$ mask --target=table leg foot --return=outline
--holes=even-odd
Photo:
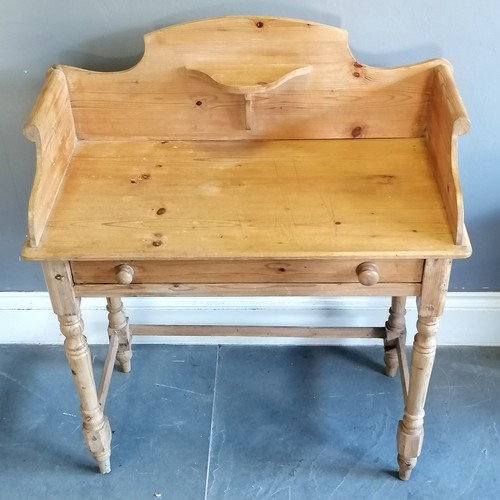
[[[404,481],[409,480],[411,475],[411,473],[417,462],[417,458],[409,459],[405,459],[398,455],[399,474],[399,478]]]
[[[397,435],[398,449],[399,478],[403,480],[408,480],[420,454],[423,442],[423,418],[416,418],[409,415],[405,412],[403,420],[399,422]],[[409,428],[405,425],[405,421],[409,423]]]
[[[111,472],[110,459],[109,459],[102,461],[98,462],[98,464],[99,470],[101,474],[106,474]]]
[[[129,358],[128,360],[122,361],[119,360],[120,366],[120,370],[124,373],[129,373],[131,370],[131,361]]]
[[[131,337],[128,318],[127,318],[123,309],[121,298],[117,297],[107,297],[107,303],[108,317],[109,323],[108,332],[109,336],[113,335],[117,335],[119,339],[119,344],[116,357],[119,363],[121,372],[128,373],[131,371],[132,348],[131,347]]]
[[[82,411],[83,421],[83,432],[84,440],[88,449],[91,453],[97,464],[101,473],[109,473],[111,470],[110,462],[111,448],[111,438],[112,434],[109,422],[100,409],[93,412]]]

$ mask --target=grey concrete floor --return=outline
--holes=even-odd
[[[395,432],[403,410],[400,382],[383,375],[383,347],[158,346],[135,346],[132,374],[114,373],[106,409],[113,429],[112,474],[100,475],[83,444],[78,403],[61,346],[0,346],[0,499],[232,499],[236,500],[257,499],[500,499],[500,348],[439,348],[426,407],[426,433],[423,452],[409,482],[396,479]],[[100,345],[92,349],[97,374],[102,366],[106,348]]]

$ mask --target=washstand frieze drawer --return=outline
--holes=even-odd
[[[334,260],[269,260],[171,261],[71,261],[74,284],[123,284],[204,283],[360,283],[367,286],[372,286],[378,283],[420,283],[422,279],[424,259],[396,260],[364,260],[356,259]]]

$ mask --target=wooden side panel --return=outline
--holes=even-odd
[[[348,49],[346,33],[342,30],[314,23],[279,18],[227,17],[177,25],[151,33],[145,38],[146,52],[139,64],[129,70],[109,74],[64,67],[69,82],[78,136],[87,139],[177,139],[181,140],[226,139],[255,139],[421,137],[424,133],[432,70],[439,61],[391,69],[369,67],[357,62]],[[193,76],[189,69],[202,66],[204,70],[222,75],[224,82],[230,74],[245,75],[246,84],[266,85],[271,66],[311,67],[311,72],[287,81],[277,88],[252,96],[252,119],[246,121],[246,100],[244,95],[235,94]]]
[[[48,73],[44,86],[23,129],[25,136],[30,140],[36,143],[36,173],[29,204],[28,213],[29,244],[33,247],[37,246],[41,239],[68,165],[71,159],[76,142],[76,136],[74,123],[66,80],[64,73],[58,69],[51,69]]]
[[[429,149],[433,157],[436,170],[436,176],[445,207],[455,243],[460,246],[463,242],[464,228],[463,198],[458,173],[457,146],[458,136],[467,132],[469,128],[469,123],[465,109],[455,86],[449,64],[444,64],[434,69],[434,82],[432,88],[432,94],[429,112],[427,135]]]

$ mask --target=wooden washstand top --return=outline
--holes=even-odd
[[[25,127],[25,134],[37,144],[37,171],[29,209],[29,234],[22,257],[37,260],[169,259],[342,258],[349,256],[387,258],[467,257],[471,250],[464,226],[462,199],[457,166],[457,136],[468,131],[468,119],[454,84],[449,63],[441,59],[392,69],[373,68],[359,63],[349,52],[345,31],[313,23],[279,18],[229,17],[174,26],[147,35],[145,54],[137,66],[122,72],[99,73],[60,65],[50,70],[43,90]]]

